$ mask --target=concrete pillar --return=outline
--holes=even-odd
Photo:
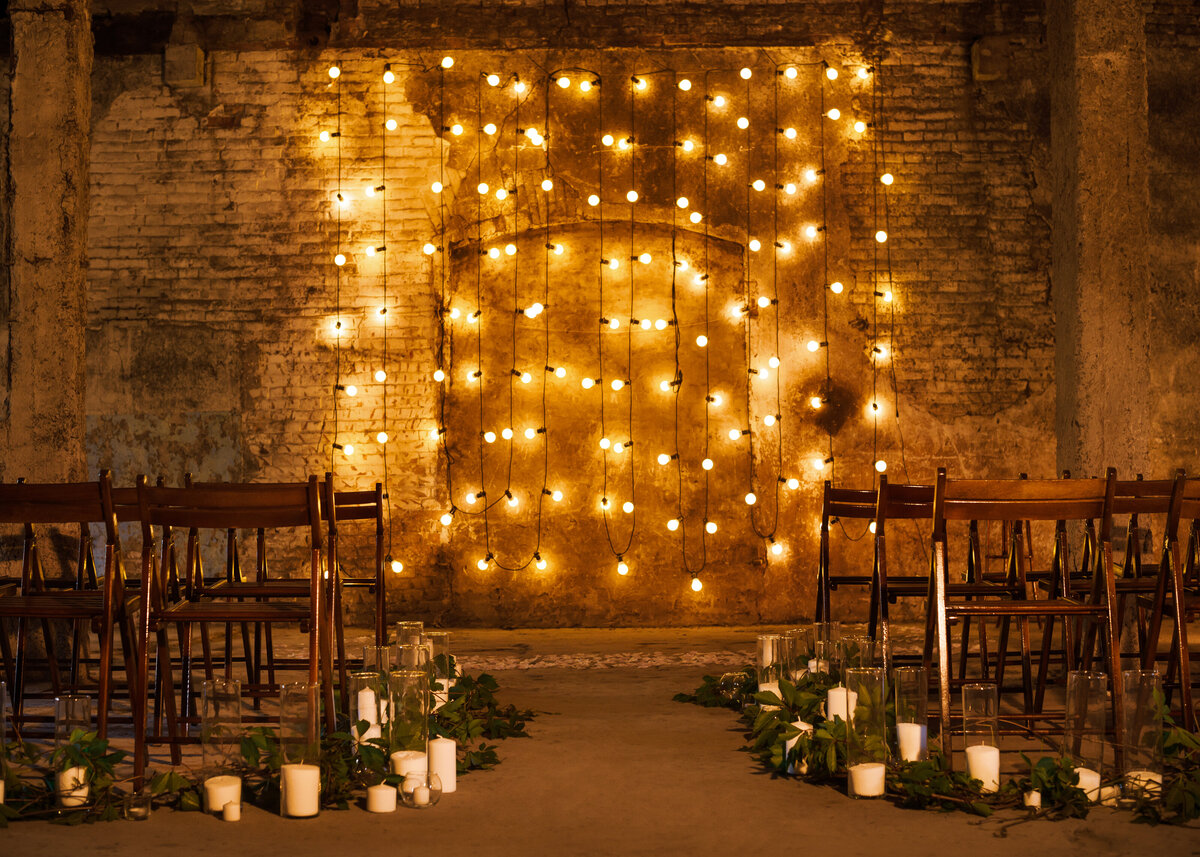
[[[1058,465],[1080,476],[1102,476],[1105,466],[1117,466],[1120,478],[1130,478],[1148,465],[1152,432],[1149,377],[1150,331],[1147,264],[1149,218],[1146,50],[1143,9],[1139,0],[1051,0],[1046,4],[1049,54],[1051,59],[1051,127],[1053,176],[1052,289],[1056,321],[1056,416]]]
[[[84,442],[85,317],[92,52],[89,4],[84,0],[58,0],[49,4],[34,0],[11,0],[12,48],[7,199],[10,256],[8,436],[3,465],[4,479],[26,476],[35,482],[85,478],[86,465]]]

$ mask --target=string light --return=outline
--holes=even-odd
[[[894,181],[894,176],[890,173],[885,173],[880,176],[881,183],[887,186],[891,186]]]
[[[697,336],[695,342],[698,347],[703,347],[707,346],[708,342],[708,337],[702,334]]]
[[[682,91],[689,91],[692,86],[691,81],[685,78],[678,81],[678,88]]]
[[[867,126],[866,123],[861,120],[858,120],[854,122],[853,128],[856,133],[861,133],[865,132]]]
[[[335,65],[328,68],[328,74],[330,78],[335,80],[340,76],[341,72],[339,67]]]
[[[875,234],[875,241],[881,244],[884,243],[888,240],[888,236],[886,231],[882,230],[878,230]]]
[[[757,496],[752,492],[748,492],[745,496],[744,500],[747,505],[754,505],[757,501]]]
[[[843,292],[844,288],[843,284],[839,281],[834,281],[836,282],[831,283],[829,287],[831,291],[835,294],[840,294]]]
[[[384,431],[379,431],[376,436],[376,441],[380,444],[386,444],[389,438],[387,433]]]
[[[841,114],[840,110],[836,108],[832,108],[826,114],[829,119],[835,121],[840,119]]]
[[[500,81],[499,75],[493,73],[486,76],[486,81],[490,86],[495,87],[499,85]]]
[[[617,573],[622,576],[626,576],[629,572],[629,568],[628,564],[619,558],[617,565]]]
[[[710,458],[706,458],[702,460],[701,465],[704,470],[713,470],[713,462]]]
[[[677,531],[680,525],[680,520],[673,518],[668,520],[666,525],[668,530],[672,532]]]
[[[718,528],[716,523],[710,520],[705,523],[705,529],[707,533],[711,535],[716,533]]]
[[[880,473],[884,473],[886,471],[887,467],[886,461],[880,459],[875,462],[874,466],[876,471]]]
[[[699,578],[694,576],[691,581],[690,586],[691,590],[698,593],[702,590],[703,586],[702,582]]]

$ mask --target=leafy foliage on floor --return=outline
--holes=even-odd
[[[777,776],[798,776],[810,782],[843,787],[847,776],[847,726],[840,718],[826,719],[823,704],[829,689],[838,682],[824,673],[805,676],[795,683],[781,679],[778,692],[758,692],[755,669],[749,665],[740,672],[717,677],[706,674],[694,692],[675,694],[675,701],[734,710],[746,728],[746,749]],[[1085,818],[1094,805],[1082,789],[1072,760],[1065,757],[1044,757],[1034,761],[1023,755],[1029,774],[1004,783],[997,792],[983,793],[981,782],[962,771],[951,771],[944,755],[931,751],[928,760],[907,763],[891,757],[887,764],[885,797],[903,808],[962,811],[986,817],[1001,809],[1023,809],[1027,793],[1040,792],[1041,807],[1028,809],[1030,817],[1050,819]],[[1160,793],[1145,791],[1126,795],[1120,805],[1132,810],[1136,822],[1182,824],[1200,817],[1200,736],[1175,724],[1160,694],[1156,700],[1163,717],[1164,786]],[[890,702],[886,716],[890,732],[896,723]]]
[[[66,825],[121,819],[125,796],[134,788],[131,780],[118,778],[117,768],[128,759],[128,753],[113,748],[93,732],[76,730],[69,742],[51,751],[19,740],[8,745],[0,757],[0,773],[5,785],[5,802],[0,804],[0,829],[10,821],[39,818]],[[452,737],[458,745],[457,775],[492,768],[500,762],[495,741],[529,737],[525,727],[535,712],[501,702],[497,695],[500,688],[494,677],[485,673],[477,676],[461,675],[450,690],[448,702],[429,716],[429,737]],[[341,723],[339,730],[322,737],[316,761],[321,771],[321,804],[323,809],[347,809],[371,785],[382,783],[399,786],[404,777],[390,773],[388,740],[374,739],[359,745],[351,733],[349,723]],[[258,727],[247,730],[240,743],[240,759],[231,773],[242,777],[244,800],[274,813],[280,809],[280,769],[286,760],[274,728]],[[202,806],[203,780],[212,772],[170,770],[149,773],[146,784],[155,807],[198,812]],[[74,767],[84,768],[89,793],[86,805],[76,808],[57,807],[56,779],[58,772]]]

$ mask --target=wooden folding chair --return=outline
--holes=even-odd
[[[1109,673],[1117,745],[1121,742],[1120,712],[1123,693],[1117,642],[1116,598],[1111,546],[1112,502],[1117,478],[1110,468],[1106,480],[948,480],[945,469],[939,469],[935,491],[933,517],[932,619],[936,632],[939,694],[943,750],[951,758],[953,729],[951,723],[951,656],[948,622],[965,616],[1000,618],[1001,630],[994,680],[1002,689],[1010,621],[1017,620],[1021,642],[1023,713],[1005,715],[1006,719],[1026,722],[1025,732],[1048,731],[1034,727],[1050,718],[1036,706],[1028,620],[1038,617],[1046,618],[1045,636],[1053,635],[1054,619],[1065,617],[1096,624]],[[1008,565],[1010,574],[1004,584],[951,584],[946,563],[947,521],[1009,521],[1051,522],[1084,521],[1090,518],[1100,521],[1091,592],[1078,598],[1058,597],[1032,601],[1027,585],[1028,555],[1022,546],[1021,527],[1014,527]],[[1066,538],[1056,535],[1056,564],[1069,569]],[[1092,651],[1083,651],[1080,665],[1086,668],[1092,663]],[[927,647],[925,664],[931,667],[931,653]],[[1044,669],[1038,681],[1045,681]]]
[[[157,642],[156,665],[166,710],[168,735],[147,735],[148,694],[142,693],[135,723],[135,774],[142,776],[148,740],[170,743],[174,760],[179,758],[179,744],[188,740],[187,729],[190,720],[192,623],[266,624],[295,623],[308,631],[308,657],[304,667],[309,683],[324,682],[327,724],[332,729],[334,716],[330,637],[327,628],[329,596],[323,573],[318,481],[314,475],[306,483],[168,488],[147,486],[145,477],[138,477],[138,492],[143,539],[142,572],[145,607],[140,628],[138,687],[148,688],[150,635],[155,633]],[[206,530],[228,531],[234,529],[295,532],[308,535],[310,563],[307,576],[292,582],[295,592],[304,591],[301,600],[278,599],[281,588],[250,582],[215,590],[194,585],[199,564],[199,532]],[[188,530],[188,546],[182,578],[187,583],[177,597],[172,593],[169,576],[175,529]],[[167,629],[173,624],[178,630],[182,676],[181,706],[176,706]],[[161,531],[157,560],[154,527]]]
[[[840,586],[871,587],[874,574],[834,574],[831,569],[830,558],[830,525],[837,523],[842,519],[873,521],[876,512],[877,494],[874,489],[857,489],[835,488],[827,479],[824,483],[818,564],[817,597],[815,608],[815,620],[819,622],[831,620],[830,594]]]
[[[870,635],[875,639],[877,627],[882,650],[885,674],[890,676],[894,658],[891,648],[889,606],[896,603],[899,598],[928,598],[930,579],[929,573],[917,576],[896,576],[888,573],[886,544],[888,523],[892,520],[928,520],[932,518],[933,486],[922,485],[890,484],[885,476],[880,476],[875,514],[874,555],[871,598],[871,624]]]
[[[23,722],[27,683],[26,624],[34,620],[42,625],[52,692],[57,695],[64,686],[49,622],[54,620],[72,622],[70,690],[80,689],[81,637],[89,628],[98,634],[98,699],[97,732],[106,738],[111,709],[114,629],[119,632],[124,658],[124,666],[132,698],[136,698],[134,631],[113,504],[110,472],[104,469],[96,482],[52,484],[18,483],[0,484],[0,523],[23,525],[22,566],[19,593],[0,596],[0,619],[11,618],[17,621],[17,651],[12,651],[6,633],[0,632],[6,676],[12,687],[14,722]],[[71,588],[48,588],[37,533],[38,525],[78,526],[78,548],[74,582]],[[91,524],[103,524],[105,539],[104,576],[99,580],[92,553]]]

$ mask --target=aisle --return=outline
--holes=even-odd
[[[741,738],[730,713],[671,702],[673,692],[693,687],[705,669],[691,664],[705,652],[727,663],[741,654],[728,651],[749,638],[725,628],[708,631],[629,631],[479,632],[462,634],[464,659],[484,663],[519,654],[528,668],[497,671],[504,699],[544,712],[528,726],[533,738],[503,742],[499,768],[460,779],[460,790],[429,812],[403,811],[381,817],[361,811],[325,812],[317,820],[287,820],[247,807],[242,822],[233,825],[194,813],[157,812],[148,823],[119,823],[60,829],[44,823],[15,825],[0,833],[0,854],[27,855],[53,846],[55,853],[288,855],[292,857],[351,855],[485,855],[489,857],[619,857],[623,855],[748,855],[790,851],[847,857],[970,853],[971,857],[1017,853],[1182,855],[1200,853],[1198,831],[1143,827],[1109,810],[1096,810],[1086,822],[1022,824],[999,839],[1000,822],[981,823],[967,816],[903,811],[881,802],[852,802],[831,789],[772,779],[759,771],[749,756],[737,751]],[[613,663],[635,646],[663,666],[569,669],[547,665],[568,654],[586,653],[592,663]]]

